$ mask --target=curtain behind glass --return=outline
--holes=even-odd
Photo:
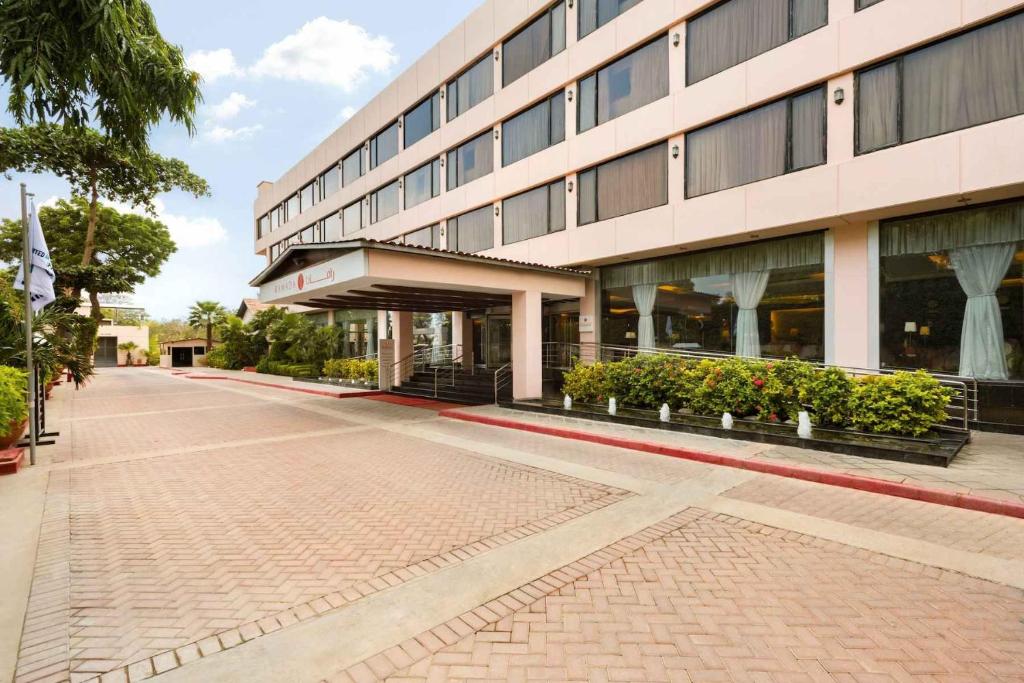
[[[438,129],[439,121],[436,115],[439,102],[439,94],[435,93],[405,114],[403,123],[405,147],[408,148],[434,131]]]
[[[503,166],[507,166],[548,147],[551,143],[551,99],[548,99],[506,121],[502,125],[502,160]]]
[[[487,175],[493,171],[493,144],[489,130],[448,153],[447,169],[448,189],[450,190]]]
[[[605,67],[597,73],[596,105],[596,124],[599,125],[664,97],[668,95],[669,86],[668,61],[668,36],[661,38]],[[580,94],[582,107],[584,93],[581,87]]]
[[[455,238],[454,251],[473,253],[493,248],[494,227],[492,207],[488,205],[477,210],[469,212],[449,221],[449,238],[454,234]],[[451,226],[454,220],[455,225]]]
[[[320,194],[323,199],[330,196],[340,188],[341,170],[338,165],[334,165],[322,174],[320,178]]]
[[[371,194],[370,202],[372,211],[371,218],[371,223],[375,223],[386,219],[398,213],[399,199],[399,193],[398,182],[395,181]]]
[[[897,62],[891,62],[880,67],[862,72],[857,77],[857,108],[856,112],[857,138],[857,151],[860,153],[872,151],[899,143],[898,123],[899,109],[899,67]]]
[[[752,357],[761,357],[761,351],[758,324],[757,307],[764,295],[769,279],[769,271],[754,271],[731,274],[731,284],[734,298],[737,304],[738,310],[735,338],[736,342],[735,354],[739,356]]]
[[[434,162],[430,162],[405,175],[404,180],[405,208],[410,208],[422,203],[436,196],[435,187],[433,182],[434,176]]]
[[[855,10],[858,11],[879,3],[883,0],[856,0]]]
[[[903,143],[1024,113],[1024,13],[904,56],[903,61]]]
[[[437,243],[434,238],[435,233],[439,227],[435,225],[426,227],[412,232],[405,235],[404,240],[405,244],[410,245],[428,247],[436,247]]]
[[[551,12],[545,12],[527,27],[504,43],[502,49],[503,71],[503,85],[508,85],[551,57]]]
[[[827,24],[828,16],[828,0],[791,0],[791,20],[789,34],[789,39],[795,39]]]
[[[668,200],[667,161],[667,145],[659,144],[654,146],[605,163],[597,168],[597,220],[604,220],[667,204]]]
[[[364,227],[363,212],[363,201],[360,200],[344,208],[342,212],[343,216],[344,234],[347,236],[360,230]]]
[[[371,160],[370,167],[374,168],[397,155],[399,138],[398,133],[399,130],[397,121],[380,133],[371,140]]]
[[[652,315],[657,293],[657,286],[652,284],[640,284],[632,287],[632,294],[639,317],[638,325],[637,346],[641,349],[654,348],[656,344],[654,320]]]
[[[817,90],[793,97],[791,109],[791,172],[825,163],[825,127],[826,107],[824,90]]]
[[[687,197],[693,197],[784,174],[786,169],[787,102],[781,100],[686,135],[686,181]]]
[[[957,249],[950,252],[950,260],[957,278],[968,299],[966,306],[961,339],[959,375],[981,379],[1004,380],[1008,378],[1008,369],[1004,349],[1004,335],[1001,312],[996,293],[1012,262],[1016,249],[1016,244],[998,244]]]
[[[581,173],[577,176],[578,192],[578,215],[577,220],[579,225],[586,225],[597,221],[597,169],[591,169]]]
[[[630,8],[638,4],[641,0],[579,0],[579,30],[578,37],[581,39],[590,33],[599,28]]]
[[[342,212],[336,212],[324,218],[322,232],[324,242],[333,242],[341,240],[343,232]]]
[[[489,53],[448,85],[447,99],[448,115],[449,122],[478,104],[493,94],[493,69]]]
[[[728,0],[690,22],[687,26],[687,61],[688,85],[697,82],[787,42],[789,38],[788,22],[789,14],[789,0]]]
[[[506,199],[503,203],[503,244],[509,244],[542,235],[548,232],[549,191],[546,185]]]
[[[883,221],[881,225],[879,247],[881,256],[896,256],[919,253],[928,253],[972,246],[1024,241],[1024,201],[1016,201],[915,217]]]
[[[349,185],[363,175],[362,147],[351,153],[342,160],[342,180],[344,187]]]

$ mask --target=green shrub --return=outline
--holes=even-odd
[[[374,359],[353,359],[341,358],[327,360],[324,364],[323,375],[331,378],[363,381],[369,383],[376,383],[378,379],[378,361]]]
[[[6,366],[0,366],[0,435],[6,434],[9,426],[12,422],[19,423],[28,416],[28,409],[26,397],[28,379],[25,371],[20,369]]]
[[[276,361],[268,361],[267,368],[270,374],[292,377],[309,378],[317,377],[318,373],[315,366],[307,364],[293,364]]]
[[[583,403],[605,403],[612,393],[612,386],[606,370],[612,364],[598,363],[591,365],[577,364],[574,368],[564,374],[564,393]]]
[[[256,365],[257,372],[264,374],[271,374],[270,366],[270,362],[269,356],[264,356],[259,359]]]
[[[843,427],[850,423],[850,402],[856,385],[843,369],[830,367],[815,372],[800,386],[800,400],[808,406],[814,423],[823,426]]]
[[[684,359],[663,354],[646,354],[616,362],[588,365],[578,364],[564,375],[564,392],[582,403],[602,404],[614,395],[620,405],[653,410],[666,403],[674,410],[687,407],[696,415],[719,416],[726,411],[737,417],[753,417],[770,422],[796,420],[798,412],[807,407],[817,425],[840,427],[852,426],[860,430],[878,433],[918,436],[946,420],[945,408],[952,394],[925,372],[865,377],[854,381],[840,368],[820,368],[796,359],[777,361],[742,358],[712,359]]]
[[[867,432],[919,436],[925,434],[933,425],[945,422],[947,418],[946,408],[952,396],[951,390],[941,386],[936,379],[923,370],[915,372],[897,372],[890,375],[866,376],[858,379],[850,401],[850,422],[856,429]]]
[[[211,368],[222,369],[233,369],[228,358],[228,350],[226,346],[220,345],[213,348],[206,356],[207,365]]]

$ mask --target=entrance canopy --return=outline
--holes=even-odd
[[[586,271],[518,262],[491,257],[362,239],[342,242],[305,245],[294,245],[249,284],[259,287],[259,301],[269,304],[296,304],[321,309],[348,309],[429,312],[464,311],[511,305],[513,294],[521,292],[538,292],[544,300],[559,300],[583,297],[590,273]]]

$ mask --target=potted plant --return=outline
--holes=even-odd
[[[118,349],[126,352],[126,359],[125,366],[133,366],[133,361],[132,352],[139,348],[137,344],[131,340],[118,345]]]
[[[28,415],[28,407],[26,402],[27,382],[27,376],[26,372],[17,368],[5,366],[0,366],[0,450],[6,450],[21,437],[26,427]]]

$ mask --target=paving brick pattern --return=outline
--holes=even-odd
[[[690,511],[557,571],[472,612],[337,674],[333,682],[384,680],[400,683],[447,681],[763,681],[767,683],[922,681],[1024,681],[1024,596],[1017,590],[721,515]]]
[[[1024,520],[961,509],[934,505],[912,500],[886,497],[855,490],[819,486],[811,483],[775,477],[759,477],[729,490],[724,496],[875,530],[930,542],[947,547],[1009,559],[1024,559]]]

